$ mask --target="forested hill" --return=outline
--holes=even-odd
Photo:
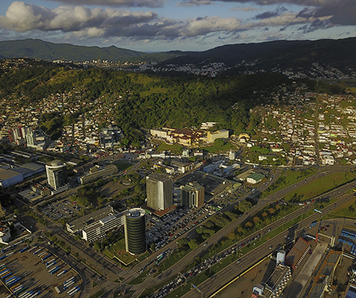
[[[35,109],[36,104],[53,95],[65,93],[67,98],[73,102],[83,102],[81,109],[73,117],[81,113],[86,113],[95,107],[96,101],[100,99],[100,108],[104,107],[113,115],[117,125],[122,128],[132,141],[140,140],[138,129],[143,128],[149,128],[167,126],[181,128],[194,126],[199,127],[202,122],[211,121],[219,122],[221,127],[233,130],[253,129],[258,122],[258,115],[251,116],[249,110],[258,105],[269,103],[273,103],[283,87],[285,92],[292,91],[296,88],[292,81],[281,75],[269,73],[245,76],[245,75],[213,78],[194,76],[184,76],[168,77],[144,74],[139,74],[94,68],[86,70],[73,70],[48,64],[41,66],[26,67],[16,70],[12,68],[7,71],[0,70],[0,98],[7,100],[13,106],[14,110],[25,107],[29,104]],[[305,91],[313,90],[315,83],[310,81],[304,81]],[[66,123],[69,119],[61,119],[62,123]],[[107,114],[103,114],[102,119],[107,118]],[[341,91],[334,86],[335,91]],[[58,117],[64,117],[59,112]],[[323,86],[320,82],[317,87]]]

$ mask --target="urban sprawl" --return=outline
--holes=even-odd
[[[354,258],[356,254],[356,232],[354,221],[346,216],[330,219],[329,214],[345,209],[354,213],[356,146],[356,99],[351,94],[341,95],[308,93],[305,87],[296,83],[292,93],[283,84],[273,96],[276,104],[256,107],[249,112],[260,117],[260,123],[253,132],[231,131],[208,119],[197,128],[153,127],[145,130],[145,140],[137,147],[125,147],[121,141],[125,137],[109,107],[116,105],[115,100],[101,97],[89,103],[81,99],[81,90],[52,95],[37,102],[23,105],[20,99],[2,99],[0,103],[0,180],[1,190],[0,261],[1,297],[102,297],[169,297],[212,297],[219,293],[226,297],[272,297],[355,297],[356,289]],[[53,139],[40,129],[42,116],[53,112],[76,116],[74,123],[65,126],[58,139]],[[89,108],[85,114],[78,113],[86,104]]]

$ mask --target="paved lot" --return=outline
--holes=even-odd
[[[1,261],[1,264],[5,264],[6,268],[10,270],[12,274],[7,279],[6,277],[3,281],[14,276],[22,278],[17,282],[14,285],[18,284],[27,287],[26,291],[41,292],[37,297],[66,297],[68,296],[66,292],[76,286],[82,286],[82,280],[78,274],[68,265],[55,255],[51,255],[43,261],[41,259],[44,255],[49,254],[47,250],[43,248],[37,247],[33,249],[30,248],[22,253],[19,252],[24,246],[23,242],[17,246],[8,250],[4,254],[12,254]],[[63,282],[74,277],[74,281],[66,291],[63,291]],[[57,266],[60,268],[55,274],[50,274],[48,271]],[[52,260],[56,262],[56,263],[47,269],[46,267],[46,263]],[[9,294],[8,290],[0,293],[1,297],[5,297]],[[63,292],[59,294],[54,290],[57,285]],[[56,276],[64,270],[68,270],[60,276]],[[42,250],[35,255],[32,254],[39,249]],[[72,297],[79,297],[80,293],[79,291],[78,293]]]

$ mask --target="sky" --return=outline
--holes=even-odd
[[[307,40],[348,38],[356,36],[356,0],[189,0],[26,0],[22,1],[0,0],[0,40],[8,40],[34,38],[56,43],[68,43],[78,45],[108,47],[112,45],[121,48],[145,52],[157,52],[173,50],[194,51],[202,51],[226,44],[257,43],[279,40]]]

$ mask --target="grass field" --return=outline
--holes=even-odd
[[[320,178],[299,188],[295,191],[291,192],[284,197],[285,201],[305,201],[313,198],[327,192],[352,180],[356,179],[356,172],[344,172],[340,173],[334,173]]]
[[[300,171],[288,170],[283,173],[278,180],[269,187],[262,193],[261,198],[265,198],[265,197],[293,184],[297,182],[313,175],[317,172],[316,168],[311,168],[304,170]]]

